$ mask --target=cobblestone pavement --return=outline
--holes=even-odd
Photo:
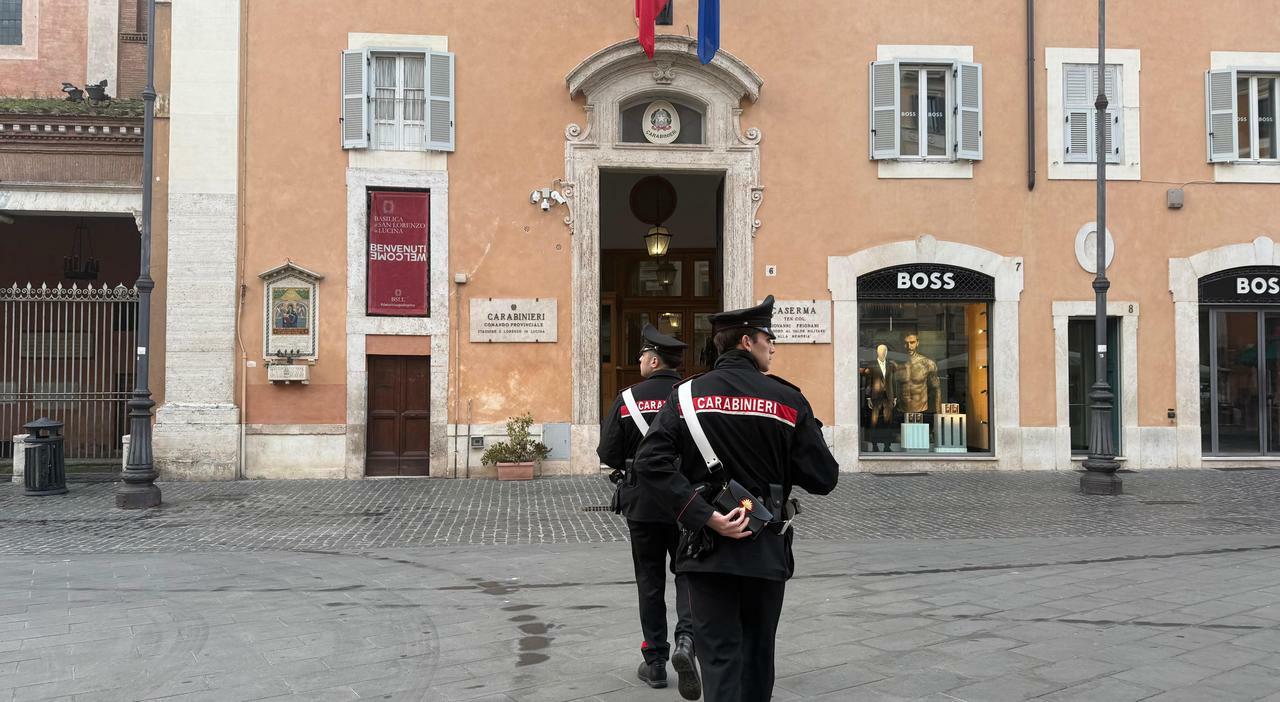
[[[25,498],[13,487],[0,487],[0,701],[235,700],[677,700],[675,689],[649,691],[634,678],[640,638],[629,554],[615,516],[581,509],[606,503],[607,487],[596,479],[546,479],[519,485],[482,481],[165,484],[166,507],[140,514],[115,512],[109,486],[76,486],[67,498]],[[1280,537],[1276,473],[1187,471],[1128,474],[1123,498],[1085,498],[1072,494],[1075,474],[953,474],[907,477],[846,475],[836,495],[808,501],[780,631],[776,700],[999,702],[1003,700],[1203,702],[1280,699]]]
[[[601,476],[575,478],[542,478],[529,482],[482,480],[258,481],[164,483],[163,507],[134,513],[114,509],[113,484],[73,484],[68,496],[25,498],[19,485],[0,484],[0,553],[64,553],[377,548],[456,544],[582,543],[626,540],[624,523],[606,510],[612,486]],[[863,539],[972,538],[1106,534],[1224,535],[1280,532],[1280,471],[1202,471],[1159,471],[1125,474],[1126,495],[1102,500],[1077,494],[1078,474],[1050,472],[956,473],[884,476],[861,473],[843,475],[832,496],[804,499],[806,539]]]

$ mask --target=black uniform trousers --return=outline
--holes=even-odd
[[[641,626],[645,641],[642,652],[646,662],[667,661],[671,646],[667,636],[667,608],[665,599],[668,557],[674,561],[679,539],[679,528],[673,523],[640,522],[628,520],[635,575],[638,589]],[[685,575],[675,576],[677,622],[675,635],[693,634]]]
[[[774,684],[776,632],[783,603],[785,582],[717,573],[690,572],[686,574],[691,599],[696,653],[701,669],[704,699],[708,702],[770,701]]]

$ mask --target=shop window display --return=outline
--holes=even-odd
[[[990,302],[986,300],[945,300],[946,295],[987,297],[991,278],[960,269],[938,266],[925,270],[881,271],[861,278],[858,311],[861,448],[863,455],[989,453],[991,449],[990,342]],[[932,293],[944,300],[914,299]],[[962,277],[976,278],[976,285],[966,285]],[[935,290],[929,289],[934,279],[940,282]],[[890,285],[876,285],[876,277]]]

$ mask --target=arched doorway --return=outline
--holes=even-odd
[[[572,235],[572,369],[573,395],[571,459],[574,472],[589,473],[599,469],[595,448],[598,442],[602,388],[601,318],[601,213],[602,183],[613,173],[681,173],[721,179],[723,189],[722,222],[717,256],[722,306],[745,306],[753,301],[753,236],[760,223],[755,216],[763,196],[759,162],[760,130],[741,130],[742,100],[758,100],[762,79],[732,54],[721,50],[709,65],[698,63],[695,39],[674,35],[658,36],[653,61],[647,58],[635,40],[620,42],[595,53],[572,70],[566,77],[570,98],[585,97],[586,124],[566,127],[564,191],[569,199],[570,212],[566,219]],[[628,126],[637,109],[661,100],[695,110],[700,131],[693,143],[662,144],[636,140],[635,130]]]
[[[1250,465],[1280,453],[1276,440],[1280,433],[1280,411],[1274,407],[1280,368],[1272,357],[1280,350],[1280,282],[1280,254],[1272,237],[1260,236],[1249,243],[1227,245],[1206,250],[1189,257],[1169,259],[1169,288],[1175,304],[1175,362],[1177,409],[1177,468],[1199,468],[1206,459],[1217,465],[1230,465],[1233,458]]]

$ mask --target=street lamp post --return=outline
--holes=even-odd
[[[141,509],[159,506],[162,492],[154,483],[157,477],[153,461],[151,411],[155,404],[151,397],[148,374],[151,293],[155,284],[150,276],[152,199],[153,193],[154,109],[156,94],[154,84],[156,0],[146,0],[148,7],[147,42],[147,81],[143,93],[144,106],[143,191],[140,256],[140,273],[136,285],[139,295],[137,348],[135,358],[135,386],[129,403],[130,443],[127,463],[116,491],[116,507],[123,509]]]
[[[1116,495],[1122,493],[1122,480],[1116,475],[1119,465],[1115,458],[1112,418],[1114,395],[1107,380],[1108,337],[1106,300],[1109,283],[1106,274],[1106,146],[1107,112],[1105,50],[1105,0],[1099,0],[1098,17],[1098,51],[1096,113],[1096,197],[1097,207],[1095,236],[1097,260],[1093,288],[1095,292],[1095,381],[1089,395],[1091,402],[1091,421],[1089,455],[1083,463],[1086,470],[1080,481],[1080,491],[1087,495]]]

